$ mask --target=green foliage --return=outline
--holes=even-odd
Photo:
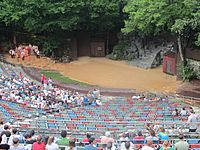
[[[162,30],[168,20],[168,18],[163,16],[166,5],[167,5],[165,1],[161,0],[150,0],[152,1],[146,0],[130,0],[126,6],[125,5],[124,12],[126,13],[130,16],[129,17],[126,21],[125,19],[125,28],[122,29],[122,32],[127,33],[134,32],[138,32],[140,36],[146,36],[150,34],[156,34]]]
[[[185,64],[180,63],[182,64],[179,64],[178,69],[179,67],[180,74],[184,81],[189,81],[193,79],[196,79],[197,77],[197,75],[192,66],[189,64],[188,63],[184,65]]]
[[[198,35],[197,41],[194,43],[198,46],[200,46],[200,32]]]
[[[89,84],[74,80],[71,79],[60,74],[60,73],[52,71],[44,71],[44,70],[40,73],[44,74],[47,78],[51,78],[56,81],[61,82],[59,83],[74,84],[84,86],[90,85]]]
[[[58,39],[58,33],[63,32],[68,33],[72,31],[78,31],[101,32],[106,32],[110,30],[120,28],[121,22],[124,22],[120,19],[119,8],[119,2],[122,0],[58,0],[14,0],[16,1],[8,0],[0,0],[0,26],[4,26],[4,29],[8,30],[13,33],[16,32],[24,32],[30,34],[30,35],[43,36],[45,37],[45,41],[40,42],[40,43],[44,49],[45,53],[49,55],[53,50],[58,48],[59,43],[63,41],[62,37]],[[56,38],[56,41],[51,40]],[[46,38],[52,38],[47,40]]]
[[[135,32],[139,35],[143,37],[146,36],[156,35],[161,33],[164,32],[181,34],[182,37],[186,38],[197,37],[197,36],[200,32],[200,9],[199,0],[172,0],[174,1],[168,0],[130,0],[124,9],[124,12],[128,14],[128,18],[125,22],[125,26],[122,30],[122,32],[127,33]],[[199,38],[196,43],[198,44],[199,42]]]
[[[129,41],[121,41],[120,43],[113,48],[113,53],[109,55],[108,54],[108,58],[115,60],[121,60],[126,59],[124,52],[129,48],[130,48],[131,45]]]
[[[51,56],[53,51],[57,50],[59,47],[59,43],[60,45],[59,41],[53,38],[48,38],[47,41],[46,39],[42,45],[43,45],[42,49],[43,47],[43,51],[45,55],[50,56]]]
[[[0,20],[7,26],[14,26],[18,25],[22,29],[24,29],[30,32],[37,33],[46,32],[55,32],[59,30],[65,30],[69,31],[80,30],[90,30],[95,29],[106,31],[115,27],[116,27],[118,22],[122,20],[119,19],[119,9],[118,4],[120,0],[109,0],[111,1],[105,0],[66,0],[19,0],[15,1],[5,0],[0,1]]]

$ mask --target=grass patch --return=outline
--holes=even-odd
[[[70,79],[69,77],[66,77],[57,72],[53,71],[43,71],[45,70],[41,71],[41,73],[45,75],[45,77],[52,78],[53,80],[58,81],[62,83],[70,84],[74,84],[84,86],[88,86],[89,84],[82,82]]]

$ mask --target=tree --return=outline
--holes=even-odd
[[[38,36],[43,36],[43,39],[50,39],[48,38],[56,39],[58,44],[63,39],[59,38],[61,33],[66,33],[74,31],[78,31],[99,32],[107,32],[114,29],[120,30],[122,19],[120,19],[119,8],[119,4],[120,0],[18,0],[14,1],[6,0],[2,0],[0,3],[0,19],[2,24],[4,25],[5,29],[12,29],[13,33],[18,32],[25,32],[31,35],[34,34]]]
[[[175,32],[177,34],[177,38],[179,49],[180,55],[182,62],[186,61],[184,57],[184,51],[188,44],[189,39],[193,37],[191,36],[195,36],[197,41],[195,42],[198,46],[199,40],[198,38],[197,38],[200,33],[200,10],[199,12],[200,6],[198,0],[184,0],[182,4],[184,13],[180,18],[176,19],[174,24],[172,25],[171,30]],[[194,30],[197,33],[193,33]]]
[[[125,26],[122,30],[122,32],[127,33],[135,32],[142,37],[154,35],[158,35],[163,32],[167,32],[172,34],[175,33],[177,34],[177,38],[181,60],[184,61],[184,52],[185,48],[188,44],[192,36],[197,40],[196,44],[199,45],[200,43],[199,39],[200,29],[200,14],[199,10],[200,6],[199,0],[150,0],[152,1],[146,0],[130,0],[124,9],[124,12],[128,14],[129,16],[127,20],[125,20]],[[183,45],[184,42],[187,45]]]

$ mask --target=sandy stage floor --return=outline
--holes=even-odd
[[[42,58],[38,59],[32,55],[30,61],[27,60],[21,64],[28,66],[45,69],[56,70],[60,72],[60,73],[73,79],[88,83],[90,84],[97,85],[104,87],[115,88],[123,88],[136,89],[137,91],[141,91],[174,92],[181,83],[176,81],[176,77],[168,75],[163,73],[161,67],[154,69],[146,70],[135,67],[129,65],[123,61],[114,61],[104,58],[95,58],[83,57],[76,61],[72,62],[68,64],[56,63],[56,64],[47,58]],[[11,59],[7,54],[6,56],[7,60],[14,63],[18,63],[15,59]]]

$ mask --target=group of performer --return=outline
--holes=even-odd
[[[39,46],[29,44],[28,46],[26,45],[20,45],[14,49],[10,49],[9,52],[9,53],[12,59],[13,58],[17,57],[18,61],[21,57],[22,60],[25,60],[25,57],[29,57],[30,56],[32,52],[39,58],[40,57],[40,53],[38,47]]]

